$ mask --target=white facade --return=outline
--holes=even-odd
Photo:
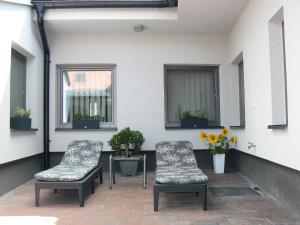
[[[43,98],[43,53],[40,42],[39,34],[32,19],[32,11],[29,5],[18,4],[6,2],[0,2],[0,26],[2,30],[0,37],[0,59],[1,63],[0,70],[0,118],[0,135],[1,151],[0,164],[37,154],[43,152],[43,110],[42,106]],[[32,128],[38,128],[38,132],[14,132],[10,130],[10,71],[11,51],[12,47],[27,57],[26,104],[27,108],[31,109],[32,115]]]
[[[56,88],[57,76],[56,65],[63,64],[116,64],[116,100],[117,120],[116,125],[119,130],[127,126],[142,131],[146,140],[143,149],[148,150],[154,150],[154,145],[160,140],[188,140],[192,142],[195,148],[206,148],[199,140],[199,130],[166,130],[164,118],[164,64],[209,64],[220,65],[221,119],[223,124],[229,125],[227,122],[230,115],[226,107],[230,102],[225,102],[231,98],[228,94],[228,69],[226,64],[227,56],[227,37],[202,35],[181,35],[141,33],[125,34],[64,34],[60,33],[50,35],[51,63],[50,106],[51,110],[50,129],[51,151],[63,151],[70,140],[83,138],[98,139],[104,141],[104,150],[110,150],[107,142],[116,131],[55,131],[56,117]]]
[[[87,29],[88,33],[76,31],[71,27],[67,27],[68,32],[63,32],[62,24],[57,32],[48,32],[51,55],[50,80],[50,152],[64,151],[68,142],[74,139],[98,139],[104,142],[104,150],[110,150],[107,142],[116,131],[55,131],[57,118],[56,87],[57,77],[56,64],[116,64],[116,125],[119,130],[127,126],[142,131],[146,140],[143,149],[153,151],[155,143],[161,140],[190,140],[196,149],[206,149],[205,145],[200,142],[199,137],[200,130],[166,130],[164,118],[164,64],[207,64],[220,65],[220,78],[221,124],[225,126],[237,125],[239,112],[237,102],[236,72],[230,64],[242,53],[244,62],[245,86],[246,128],[233,131],[238,137],[237,149],[300,171],[300,145],[298,139],[300,132],[300,109],[299,98],[300,72],[299,68],[300,56],[300,0],[250,0],[230,34],[209,34],[193,33],[188,29],[183,29],[176,32],[176,26],[170,26],[170,32],[163,32],[162,27],[158,27],[156,32],[133,33],[117,32],[94,33]],[[42,131],[43,55],[39,40],[39,34],[32,22],[35,16],[28,6],[0,2],[1,27],[7,27],[7,31],[0,36],[1,55],[0,109],[1,123],[0,123],[2,151],[1,163],[13,160],[42,152]],[[284,12],[286,48],[288,111],[288,128],[280,130],[267,129],[267,125],[272,125],[272,103],[270,53],[269,20],[283,7]],[[40,130],[35,133],[22,134],[12,133],[9,128],[9,103],[10,52],[12,45],[21,46],[29,59],[27,85],[29,85],[27,96],[28,107],[32,109],[33,126]],[[51,31],[54,31],[57,22],[52,12]],[[248,151],[248,142],[254,143],[257,147]],[[77,27],[79,30],[84,28],[86,22]],[[195,21],[193,21],[193,30],[195,30]],[[93,27],[98,27],[94,20]],[[119,26],[112,22],[114,28]],[[102,25],[110,22],[105,20]],[[182,14],[179,11],[179,21]],[[68,17],[67,24],[71,24]],[[9,27],[5,24],[9,20]],[[112,28],[106,25],[107,30]]]
[[[240,150],[294,169],[300,170],[300,147],[299,138],[300,130],[299,125],[300,119],[299,114],[300,106],[299,102],[300,96],[299,92],[300,76],[299,64],[300,60],[300,13],[300,2],[297,0],[275,0],[269,1],[251,0],[230,35],[229,40],[229,59],[228,63],[230,63],[243,51],[245,82],[246,129],[235,131],[239,139],[237,148]],[[266,129],[268,125],[272,125],[272,105],[270,53],[269,42],[270,39],[268,26],[271,19],[282,7],[284,12],[286,47],[287,81],[288,113],[288,128],[281,130]],[[252,142],[256,145],[256,149],[248,150],[248,142]]]

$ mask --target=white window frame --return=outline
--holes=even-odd
[[[63,123],[62,101],[63,73],[65,71],[89,71],[87,70],[96,71],[108,71],[108,70],[112,72],[112,122],[100,122],[100,128],[116,128],[117,124],[116,123],[116,72],[116,65],[114,64],[80,64],[59,64],[61,65],[57,65],[57,72],[56,103],[57,108],[56,113],[56,128],[72,128],[72,123]]]

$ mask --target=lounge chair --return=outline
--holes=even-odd
[[[84,207],[84,191],[86,187],[90,187],[93,194],[94,192],[94,180],[99,177],[101,184],[102,182],[102,168],[99,164],[101,154],[103,146],[103,142],[84,140],[77,140],[71,142],[68,146],[66,151],[59,165],[44,171],[38,173],[34,175],[35,180],[35,194],[36,206],[39,207],[39,201],[40,189],[54,189],[54,194],[60,189],[77,189],[79,196],[80,207]]]
[[[207,210],[207,176],[198,168],[196,160],[193,151],[193,146],[191,142],[185,141],[179,141],[177,142],[161,142],[155,145],[156,153],[156,170],[155,181],[153,186],[154,198],[154,211],[158,211],[159,197],[159,192],[193,192],[197,194],[202,191],[204,195],[203,210]]]

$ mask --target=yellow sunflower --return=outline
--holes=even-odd
[[[231,142],[235,144],[236,142],[237,144],[237,137],[233,136],[231,139]]]
[[[216,144],[218,141],[218,136],[215,134],[210,134],[208,137],[208,142],[211,144]]]
[[[206,141],[207,139],[207,134],[205,132],[201,132],[200,135],[200,140],[202,141]]]
[[[222,134],[225,138],[226,137],[229,135],[229,129],[225,128],[224,130],[223,128]]]

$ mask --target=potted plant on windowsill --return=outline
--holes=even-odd
[[[17,108],[15,112],[15,116],[10,118],[10,127],[11,129],[20,130],[30,130],[31,128],[31,121],[30,114],[31,116],[31,111],[21,107],[17,107]]]
[[[230,138],[229,135],[229,131],[226,127],[222,132],[222,133],[218,135],[216,134],[212,134],[208,135],[204,132],[200,132],[200,140],[208,143],[209,147],[209,151],[213,156],[214,172],[217,173],[224,173],[225,163],[225,155],[229,150],[230,144],[236,144],[237,140],[238,139],[234,136]]]
[[[138,153],[140,151],[143,144],[145,140],[142,133],[139,131],[132,130],[128,127],[126,127],[112,137],[110,141],[108,141],[109,144],[116,153],[123,156],[125,158],[129,158],[133,155]],[[123,160],[118,162],[120,162],[120,166],[121,172],[123,176],[135,176],[137,172],[138,164],[138,160],[132,160],[128,159],[130,160]]]
[[[198,110],[194,113],[196,114],[193,114],[188,111],[184,111],[181,116],[181,127],[184,128],[204,128],[208,127],[208,120],[205,116],[205,113],[202,111]]]
[[[86,115],[87,114],[82,115],[81,113],[76,113],[73,118],[72,124],[72,128],[75,129],[99,129],[99,126],[100,120],[98,116],[94,116]]]

